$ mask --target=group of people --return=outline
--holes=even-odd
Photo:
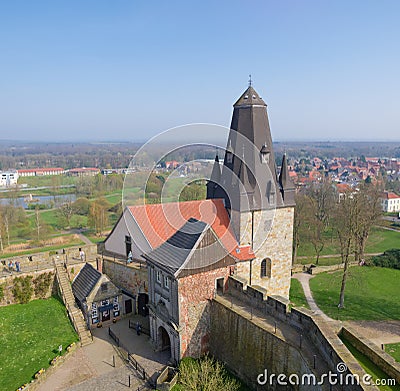
[[[11,260],[10,259],[7,266],[8,266],[9,273],[10,272],[14,271],[14,267],[15,267],[15,271],[20,272],[21,270],[21,266],[19,261],[16,261],[15,263]]]

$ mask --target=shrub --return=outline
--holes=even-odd
[[[400,269],[400,249],[393,249],[385,251],[383,254],[376,256],[372,257],[372,261],[375,266],[391,268],[396,269]]]
[[[14,284],[12,291],[15,299],[17,302],[23,304],[27,303],[31,300],[33,293],[34,289],[33,288],[32,281],[33,277],[31,276],[28,276],[24,277],[16,277],[13,282]]]
[[[44,298],[48,292],[51,283],[53,278],[53,273],[48,272],[50,273],[45,273],[41,274],[36,278],[33,280],[35,296],[37,297]]]
[[[212,390],[227,391],[239,391],[240,385],[234,378],[230,377],[224,367],[221,363],[206,355],[199,360],[188,358],[182,360],[179,367],[179,384],[184,387],[185,390],[190,391]]]

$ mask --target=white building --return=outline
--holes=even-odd
[[[400,212],[400,196],[399,196],[393,192],[384,192],[382,197],[381,200],[382,208],[384,212]]]
[[[7,187],[14,186],[17,184],[18,178],[19,176],[17,171],[15,170],[11,170],[9,171],[0,171],[0,186],[3,187]]]

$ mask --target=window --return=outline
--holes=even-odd
[[[157,282],[161,284],[161,272],[157,270],[156,273],[156,278]]]
[[[165,276],[164,279],[164,287],[167,289],[169,289],[170,285],[169,278]]]
[[[268,277],[266,278],[271,278],[271,259],[267,258],[261,262],[261,266],[260,273],[261,278]]]

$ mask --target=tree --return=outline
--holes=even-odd
[[[66,227],[69,228],[71,224],[71,219],[75,212],[74,204],[72,200],[68,200],[62,204],[58,209],[58,213],[60,217],[64,219],[66,223]]]
[[[179,196],[179,200],[181,201],[185,201],[202,200],[206,198],[206,186],[200,181],[196,181],[194,182],[189,184],[183,188]]]
[[[347,191],[340,201],[337,202],[333,221],[334,227],[338,235],[341,257],[343,265],[343,272],[338,307],[343,309],[344,303],[345,291],[349,268],[349,258],[354,240],[354,233],[356,221],[356,217],[359,212],[356,209],[357,203],[356,205],[357,198],[355,198],[351,191]]]
[[[358,207],[358,213],[354,230],[355,260],[358,264],[359,261],[364,259],[365,246],[371,230],[373,226],[383,214],[380,197],[381,197],[381,190],[379,187],[372,184],[360,186],[359,192],[355,195]]]
[[[296,207],[294,213],[294,225],[293,248],[293,263],[297,262],[296,261],[298,249],[302,238],[302,233],[304,234],[306,228],[305,225],[307,218],[306,211],[307,213],[307,197],[302,193],[297,193],[295,196]]]
[[[333,208],[335,196],[334,194],[334,190],[331,183],[324,180],[322,183],[314,184],[307,189],[306,189],[303,208],[304,220],[307,227],[306,234],[307,234],[307,238],[313,245],[316,255],[316,264],[318,264],[320,255],[325,245],[324,233],[328,227]]]
[[[182,385],[184,390],[191,391],[210,391],[214,390],[223,391],[238,391],[240,387],[239,383],[234,379],[228,376],[226,371],[221,363],[206,355],[202,358],[198,360],[187,358],[182,360],[179,367],[179,385]]]
[[[100,236],[108,224],[108,210],[110,206],[109,202],[103,197],[92,202],[89,212],[88,220],[89,224],[95,231],[96,235]]]

